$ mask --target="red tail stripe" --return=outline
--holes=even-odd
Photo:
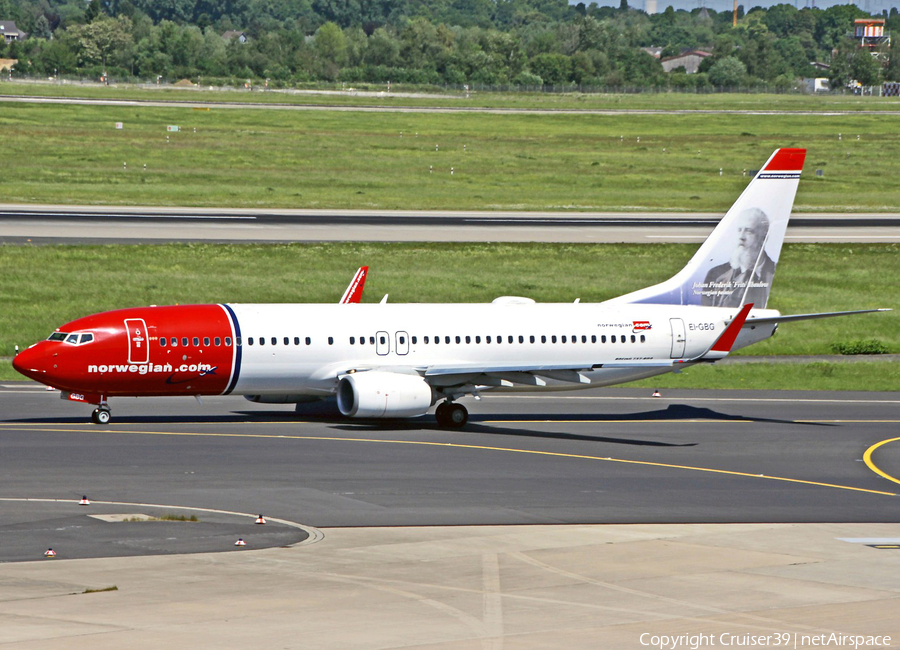
[[[783,148],[778,150],[772,159],[765,167],[764,171],[768,172],[777,171],[798,171],[802,170],[804,164],[806,153],[806,149],[796,148]]]
[[[752,302],[743,307],[739,313],[729,325],[712,347],[710,351],[725,352],[729,353],[749,313],[753,306]]]

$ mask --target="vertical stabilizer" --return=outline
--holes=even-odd
[[[805,149],[782,148],[775,151],[689,262],[679,273],[665,282],[615,298],[612,302],[739,307],[752,302],[758,309],[766,306],[798,185],[806,153]]]

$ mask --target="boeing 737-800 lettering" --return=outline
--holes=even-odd
[[[100,425],[110,421],[109,398],[119,396],[184,395],[242,395],[253,401],[297,404],[334,397],[343,416],[362,418],[416,417],[436,406],[435,416],[442,426],[463,427],[469,415],[458,399],[488,391],[570,390],[623,383],[721,359],[731,351],[771,337],[780,322],[875,311],[870,310],[784,316],[766,307],[805,157],[805,149],[777,149],[686,266],[668,281],[601,303],[537,303],[527,298],[501,297],[488,304],[358,304],[367,267],[361,268],[339,304],[221,304],[131,308],[91,315],[69,323],[15,357],[13,367],[26,376],[61,390],[64,399],[97,405],[92,420]]]

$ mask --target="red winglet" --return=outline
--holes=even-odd
[[[763,171],[769,172],[778,171],[802,171],[806,154],[806,149],[798,148],[782,148],[777,151],[766,166]]]
[[[710,349],[710,351],[722,352],[729,353],[749,313],[753,306],[753,302],[745,305]]]
[[[351,281],[339,303],[341,304],[360,303],[369,266],[364,266],[359,268],[354,277]]]

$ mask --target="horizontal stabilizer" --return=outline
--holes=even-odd
[[[886,308],[880,308],[878,309],[857,310],[849,311],[830,312],[790,315],[783,315],[770,317],[754,318],[749,318],[745,324],[768,324],[817,319],[860,314],[884,312],[892,311],[892,309]]]

